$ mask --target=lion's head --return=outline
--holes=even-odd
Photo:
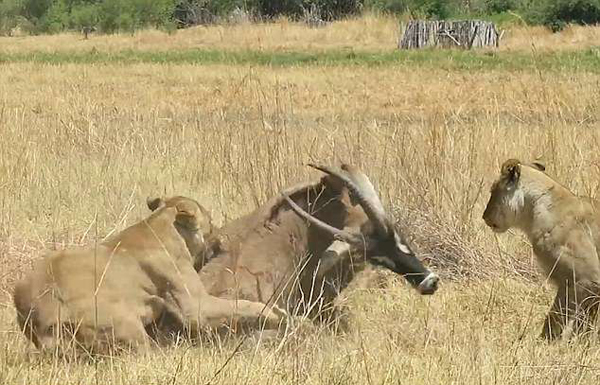
[[[500,233],[507,231],[510,228],[518,225],[522,213],[525,208],[525,202],[526,194],[522,179],[523,167],[530,167],[538,171],[545,171],[545,166],[539,162],[535,162],[530,164],[524,164],[516,159],[509,159],[502,164],[500,176],[493,183],[490,190],[491,195],[483,215],[484,222],[494,231]]]

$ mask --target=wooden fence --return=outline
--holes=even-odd
[[[429,46],[445,48],[457,47],[465,49],[470,49],[474,47],[482,47],[489,46],[498,47],[501,36],[492,22],[476,20],[450,21],[438,21],[412,20],[407,24],[405,29],[399,40],[398,46],[402,49],[424,48]]]

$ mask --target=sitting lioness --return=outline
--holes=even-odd
[[[590,330],[598,309],[598,298],[600,283],[600,264],[598,252],[600,245],[600,227],[599,202],[588,198],[577,196],[546,174],[544,166],[540,163],[524,164],[517,160],[511,158],[502,165],[500,177],[491,186],[491,196],[483,215],[486,224],[496,232],[501,233],[511,228],[521,229],[529,238],[536,256],[545,274],[558,288],[555,300],[545,320],[541,337],[551,340],[561,337],[569,338],[572,333],[582,333]]]
[[[151,340],[148,334],[164,315],[177,321],[183,330],[196,334],[205,328],[216,327],[228,322],[249,322],[266,321],[270,326],[278,324],[282,315],[278,310],[265,309],[264,304],[216,298],[207,294],[194,268],[194,264],[205,252],[204,235],[213,231],[208,214],[196,201],[183,197],[148,199],[148,206],[154,211],[150,216],[95,246],[52,252],[38,262],[33,271],[15,286],[14,303],[17,310],[17,320],[25,335],[41,350],[58,347],[76,347],[96,352],[117,347],[148,347]]]

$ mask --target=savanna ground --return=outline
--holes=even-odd
[[[490,183],[505,158],[544,159],[549,172],[578,193],[597,197],[600,183],[600,69],[599,28],[570,28],[556,36],[537,28],[516,27],[507,31],[503,47],[496,51],[395,53],[397,23],[390,18],[368,16],[316,29],[282,21],[275,24],[201,27],[168,35],[154,30],[131,35],[98,36],[84,42],[78,34],[0,39],[0,251],[1,255],[0,382],[8,384],[202,384],[206,383],[415,384],[593,384],[600,380],[600,343],[594,339],[548,345],[537,338],[553,290],[537,272],[528,242],[518,231],[496,237],[481,221]],[[352,162],[362,167],[374,181],[384,200],[426,261],[445,277],[441,289],[433,297],[420,297],[399,279],[386,275],[386,286],[354,290],[350,295],[351,331],[338,336],[323,328],[300,338],[288,337],[275,342],[238,345],[236,341],[164,349],[148,355],[124,355],[75,363],[38,356],[17,330],[10,295],[12,286],[44,249],[91,242],[122,229],[148,213],[144,201],[147,195],[191,195],[210,209],[218,225],[248,211],[285,187],[319,175],[303,165],[309,161],[325,163]]]

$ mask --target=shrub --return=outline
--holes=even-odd
[[[136,22],[130,13],[126,12],[119,14],[115,20],[115,24],[116,28],[113,30],[123,31],[127,31],[132,33],[135,31],[136,27]]]
[[[43,18],[50,8],[57,0],[21,0],[23,7],[21,15],[31,21],[36,22]],[[8,0],[2,0],[1,3]]]
[[[330,20],[337,19],[357,14],[362,10],[363,6],[363,0],[316,0],[306,3],[314,3],[321,12],[321,16],[325,18]]]
[[[531,24],[541,24],[547,26],[556,32],[564,28],[569,23],[581,24],[583,25],[600,23],[600,0],[542,0],[529,3],[524,6],[524,14],[527,21]]]
[[[516,0],[483,0],[481,7],[481,12],[485,14],[497,14],[512,10],[516,8],[517,4]]]
[[[413,6],[414,11],[423,15],[428,18],[443,19],[450,17],[452,12],[450,11],[451,7],[447,0],[428,0],[426,1],[415,1]]]
[[[68,6],[65,0],[58,0],[53,2],[44,15],[40,19],[39,27],[41,31],[52,33],[56,33],[62,31],[68,27],[69,25],[70,18]]]
[[[97,16],[99,24],[103,32],[110,33],[118,31],[133,31],[140,27],[150,25],[158,27],[172,23],[172,16],[175,11],[176,4],[174,0],[103,0],[97,7]]]
[[[70,16],[71,22],[71,26],[75,28],[80,29],[84,27],[90,27],[94,26],[98,24],[98,8],[96,4],[80,4],[75,6],[71,10]]]
[[[175,4],[174,0],[129,0],[129,11],[134,22],[138,26],[150,25],[158,27],[169,22],[172,15],[173,15],[175,8]]]
[[[365,0],[365,8],[373,10],[398,14],[406,12],[409,7],[409,0]]]
[[[459,6],[457,2],[455,2],[444,0],[365,0],[365,8],[373,9],[373,10],[399,14],[399,13],[409,12],[415,18],[422,18],[445,19],[458,11]]]
[[[0,2],[0,34],[5,35],[10,34],[13,29],[17,26],[17,19],[18,15],[22,12],[23,6],[22,1],[18,0],[4,0]]]
[[[122,0],[105,0],[100,4],[99,9],[99,24],[102,31],[106,33],[111,33],[117,31],[121,22],[120,17],[126,13],[124,1]]]

